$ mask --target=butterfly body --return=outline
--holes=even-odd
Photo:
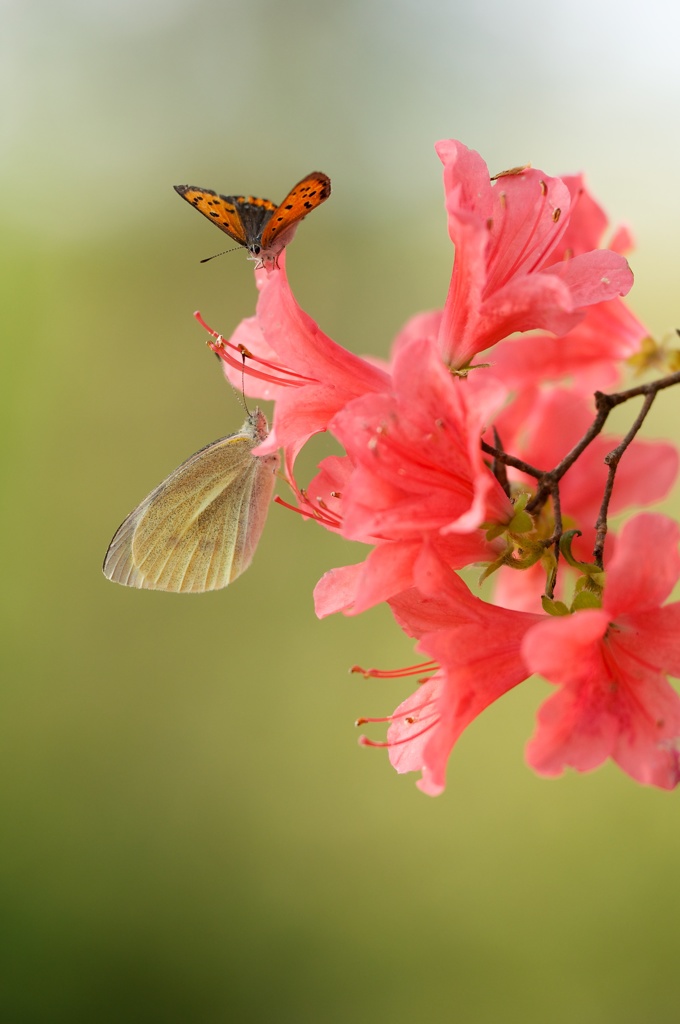
[[[254,456],[251,451],[267,437],[267,421],[258,409],[247,417],[240,431],[211,443],[194,454],[176,469],[133,510],[116,532],[105,557],[103,570],[108,579],[131,587],[178,592],[203,592],[224,587],[238,577],[249,565],[262,532],[273,491],[279,462],[279,455]]]
[[[239,244],[248,250],[251,258],[257,260],[260,266],[268,262],[276,263],[279,254],[292,239],[301,220],[329,197],[331,189],[330,179],[321,172],[312,172],[300,181],[278,206],[269,200],[251,196],[225,196],[201,187],[189,185],[173,186],[181,196]]]

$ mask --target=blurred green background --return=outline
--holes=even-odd
[[[196,598],[132,591],[106,582],[99,569],[109,538],[128,511],[191,451],[241,425],[242,412],[190,315],[196,307],[225,334],[254,309],[252,269],[240,252],[200,266],[225,241],[171,191],[182,182],[279,199],[305,172],[320,168],[333,178],[333,199],[304,224],[288,256],[289,274],[298,299],[332,337],[357,351],[383,355],[407,315],[443,303],[451,265],[435,139],[454,136],[480,151],[494,171],[529,161],[553,174],[583,170],[614,221],[629,220],[638,237],[632,307],[659,336],[677,324],[678,9],[670,0],[637,6],[611,2],[457,4],[425,0],[179,2],[175,0],[6,0],[2,5],[2,245],[3,653],[0,1019],[10,1022],[490,1022],[618,1024],[676,1021],[680,831],[677,796],[645,790],[609,766],[589,776],[539,780],[523,764],[523,747],[547,687],[532,681],[487,712],[465,735],[451,761],[447,794],[433,801],[392,771],[384,753],[357,748],[354,718],[390,712],[411,687],[347,676],[352,662],[393,667],[412,661],[412,649],[382,609],[360,618],[316,622],[310,593],[323,570],[357,558],[343,543],[275,505],[253,568],[228,591]],[[677,436],[677,399],[666,392],[646,433]]]

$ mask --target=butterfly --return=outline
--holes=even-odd
[[[285,246],[291,241],[300,221],[329,197],[331,192],[331,182],[327,175],[320,172],[312,172],[299,181],[278,206],[269,200],[250,196],[223,196],[214,191],[191,185],[175,185],[175,190],[186,200],[239,244],[249,250],[250,258],[258,260],[258,266],[263,266],[267,260],[276,264],[278,256]]]
[[[131,512],[114,535],[105,557],[103,571],[108,579],[131,587],[186,593],[198,593],[222,588],[232,582],[249,566],[264,526],[279,464],[279,453],[262,456],[253,455],[251,450],[267,438],[268,428],[265,416],[257,409],[249,415],[239,431],[212,443],[195,453],[177,468]]]

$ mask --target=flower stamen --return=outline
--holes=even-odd
[[[418,732],[403,736],[396,740],[374,741],[362,734],[358,739],[359,745],[375,748],[388,749],[403,745],[419,738],[424,735],[436,725],[438,718],[427,724]],[[357,725],[362,721],[359,719]]]
[[[548,199],[548,187],[542,179],[539,183],[541,198],[535,205],[533,224],[526,232],[523,242],[515,251],[512,263],[504,266],[498,257],[499,252],[511,253],[514,248],[506,238],[507,212],[507,197],[504,191],[499,197],[502,215],[498,231],[487,256],[488,266],[492,269],[486,283],[485,294],[502,287],[524,266],[524,273],[532,273],[539,269],[554,243],[554,236],[545,236],[539,229],[545,203]],[[552,218],[556,223],[555,214],[553,209]]]
[[[304,517],[313,519],[323,525],[333,529],[339,529],[342,524],[342,518],[334,514],[323,504],[315,507],[301,490],[300,492],[296,492],[301,501],[306,502],[308,508],[295,506],[286,501],[279,496],[274,497],[275,503],[279,504],[288,509]]]
[[[435,672],[438,668],[438,664],[434,660],[416,665],[404,667],[395,670],[365,669],[357,665],[351,666],[350,673],[361,674],[367,679],[369,678],[392,679],[405,678],[425,672]]]
[[[243,345],[237,345],[228,341],[220,334],[212,329],[201,316],[200,312],[196,311],[193,316],[215,341],[207,343],[214,353],[228,365],[255,378],[284,387],[300,387],[310,384],[318,383],[317,379],[304,376],[282,365],[266,360],[254,355]],[[252,363],[257,363],[260,367],[264,367],[273,372],[256,368]],[[239,355],[232,355],[232,351]],[[245,360],[251,360],[250,364]]]

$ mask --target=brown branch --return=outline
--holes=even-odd
[[[494,447],[490,445],[485,441],[481,441],[481,449],[486,453],[493,456],[494,460],[507,466],[510,466],[538,479],[542,478],[545,474],[545,472],[534,467],[525,461],[509,454],[499,448]]]
[[[507,465],[501,460],[494,458],[492,467],[492,471],[508,498],[511,498],[511,492],[510,485],[507,474]],[[502,450],[502,443],[497,430],[494,425],[494,443],[497,450]]]
[[[593,552],[595,563],[603,568],[603,551],[608,528],[607,515],[617,469],[623,454],[632,441],[642,425],[655,399],[659,389],[647,393],[642,408],[628,432],[619,444],[605,456],[604,463],[609,466],[607,480],[597,521],[595,525],[596,533],[596,540]]]
[[[651,382],[634,387],[627,390],[609,395],[599,392],[595,393],[596,399],[600,396],[607,401],[612,408],[617,405],[625,402],[632,398],[652,394],[656,395],[659,391],[676,384],[680,382],[680,370],[664,377]]]
[[[551,542],[554,547],[554,551],[555,563],[546,584],[545,596],[552,600],[554,597],[554,590],[557,579],[557,575],[560,552],[560,542],[563,532],[563,525],[561,509],[561,498],[559,490],[559,485],[556,481],[552,490],[552,494],[554,518],[554,529]]]
[[[552,498],[555,527],[550,543],[554,544],[556,561],[559,557],[559,543],[563,532],[559,488],[560,481],[586,448],[602,430],[612,409],[636,397],[645,396],[645,402],[629,431],[618,445],[608,453],[604,461],[610,468],[596,525],[596,541],[594,549],[594,561],[602,568],[604,547],[607,531],[607,517],[617,470],[621,458],[641,427],[659,391],[680,383],[680,370],[665,377],[615,393],[595,392],[596,415],[591,425],[579,441],[552,470],[542,471],[529,463],[502,450],[497,434],[494,435],[498,448],[481,441],[482,450],[494,458],[494,472],[502,486],[507,487],[506,475],[500,472],[500,466],[509,466],[535,478],[537,482],[536,493],[526,506],[526,512],[535,513],[545,504],[548,498]],[[552,598],[556,576],[556,568],[548,583],[546,593]]]

